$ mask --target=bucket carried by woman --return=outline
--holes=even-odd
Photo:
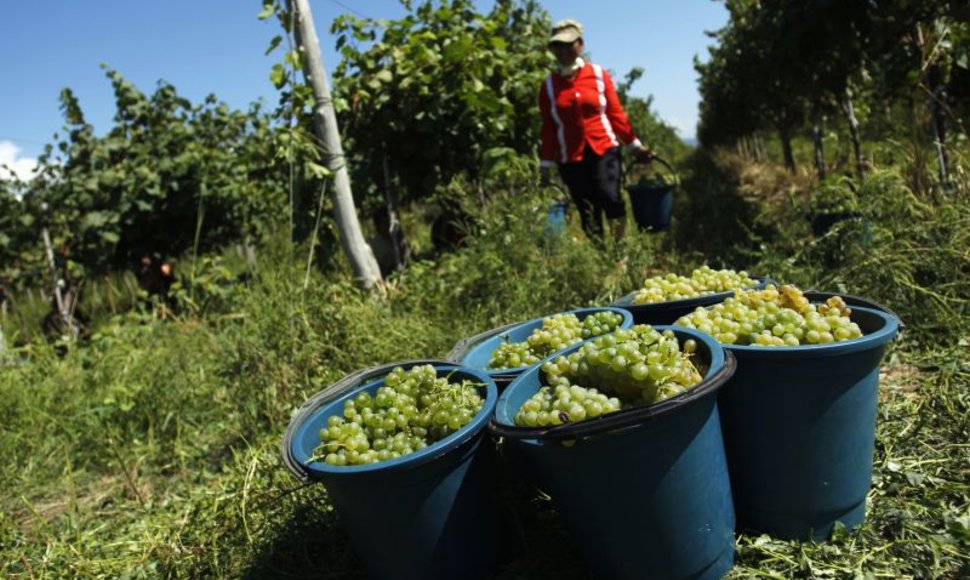
[[[646,173],[641,174],[637,182],[625,185],[630,198],[635,221],[640,231],[667,231],[669,227],[673,204],[673,194],[679,183],[679,178],[671,165],[660,157],[654,157],[652,161],[657,162],[666,170],[666,174],[656,171],[652,176]],[[626,183],[633,170],[633,167],[623,175]]]

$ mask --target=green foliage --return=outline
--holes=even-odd
[[[785,141],[809,118],[819,120],[839,114],[850,88],[857,114],[865,122],[873,111],[892,111],[896,103],[911,109],[913,98],[925,103],[940,102],[947,120],[966,130],[967,111],[963,105],[968,85],[967,43],[968,23],[949,0],[914,2],[908,0],[869,2],[863,0],[795,2],[788,0],[752,1],[740,0],[727,2],[731,18],[727,26],[711,35],[718,41],[708,62],[694,64],[700,74],[701,110],[699,137],[705,145],[725,145],[760,131],[780,130]],[[924,140],[928,140],[932,132],[926,130]]]
[[[846,175],[838,178],[826,180],[818,185],[810,194],[810,208],[816,215],[828,213],[842,213],[857,212],[860,208],[854,180]]]
[[[767,275],[771,272],[756,270],[754,263],[760,241],[773,239],[776,233],[773,227],[760,218],[762,210],[757,201],[744,194],[740,173],[721,156],[704,149],[698,149],[686,160],[683,171],[687,174],[672,210],[679,226],[672,233],[678,246],[684,250],[696,253],[712,266],[746,270],[755,275]]]
[[[202,253],[236,242],[254,243],[285,224],[289,215],[291,183],[297,212],[292,218],[305,232],[315,219],[318,191],[325,176],[315,163],[317,154],[303,131],[276,127],[257,103],[247,111],[234,111],[211,95],[196,106],[178,95],[173,86],[161,82],[152,95],[145,95],[115,71],[108,71],[117,106],[113,127],[102,136],[95,135],[94,127],[86,122],[78,100],[68,88],[60,94],[65,121],[64,137],[48,146],[40,161],[39,176],[21,187],[25,194],[19,203],[3,192],[5,237],[0,238],[0,249],[13,259],[2,261],[19,286],[37,285],[45,274],[40,231],[44,226],[50,231],[57,259],[75,278],[129,266],[142,255],[178,256],[187,252]]]
[[[422,261],[390,281],[387,298],[376,300],[356,290],[350,276],[311,272],[311,285],[304,287],[303,260],[288,261],[289,243],[260,248],[259,274],[201,315],[168,322],[140,314],[118,317],[101,326],[90,343],[61,356],[41,344],[15,350],[22,363],[0,366],[0,448],[7,460],[0,472],[0,488],[19,491],[0,496],[0,541],[9,557],[0,562],[0,576],[70,574],[87,577],[188,577],[357,576],[362,568],[322,486],[301,487],[280,465],[278,445],[291,412],[308,397],[350,371],[393,360],[443,356],[458,339],[507,322],[605,301],[638,285],[649,268],[686,272],[695,261],[659,246],[655,236],[634,237],[613,250],[627,256],[628,273],[618,268],[613,255],[584,242],[574,222],[563,237],[544,240],[543,194],[512,171],[511,189],[494,192],[499,204],[476,206],[474,191],[463,197],[478,224],[471,245],[436,262]],[[866,574],[925,577],[959,576],[966,565],[967,470],[970,409],[965,394],[968,379],[955,342],[936,350],[896,350],[885,367],[873,491],[867,524],[858,535],[838,534],[829,544],[799,544],[745,536],[739,539],[736,577],[759,574],[801,578]],[[503,492],[529,548],[499,572],[498,578],[582,578],[584,571],[550,503],[509,476]]]
[[[738,1],[727,3],[732,18],[727,26],[713,35],[720,43],[712,48],[709,63],[694,63],[700,75],[701,113],[698,135],[704,145],[729,143],[758,129],[772,129],[788,132],[802,121],[806,112],[802,79],[797,77],[796,61],[807,58],[805,54],[789,51],[794,32],[785,26],[789,19],[785,9],[792,9],[798,3],[778,1],[764,3]]]
[[[18,180],[12,179],[8,180],[0,179],[0,295],[3,287],[12,286],[13,281],[24,274],[22,270],[27,262],[31,261],[29,250],[23,243],[31,234],[34,219],[30,214],[27,207],[18,197],[24,190],[24,185]]]
[[[552,62],[545,47],[549,18],[534,1],[500,0],[487,15],[479,13],[471,0],[453,0],[438,4],[429,0],[415,7],[406,2],[409,14],[400,20],[374,21],[346,15],[338,18],[332,26],[342,58],[333,75],[340,125],[347,135],[359,189],[384,184],[384,157],[411,199],[427,198],[438,184],[464,172],[477,178],[486,152],[497,147],[510,148],[520,153],[532,152],[537,144],[538,122],[535,100],[540,82]]]
[[[970,302],[965,291],[970,265],[966,255],[968,208],[966,183],[948,192],[919,192],[909,183],[903,171],[897,168],[874,171],[865,181],[838,175],[817,184],[788,177],[783,171],[747,164],[725,153],[715,157],[697,153],[687,191],[705,191],[709,194],[687,194],[677,212],[685,229],[678,233],[679,243],[712,257],[724,240],[730,240],[726,254],[738,262],[727,262],[805,288],[845,292],[874,299],[897,311],[909,327],[908,337],[923,344],[964,340],[970,337]],[[812,221],[830,214],[842,214],[830,227],[813,230]]]

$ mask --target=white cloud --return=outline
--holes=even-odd
[[[0,140],[0,180],[12,178],[11,172],[23,181],[27,181],[34,176],[34,172],[37,166],[37,159],[21,156],[21,149],[13,142],[4,140]]]

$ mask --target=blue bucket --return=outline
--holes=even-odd
[[[487,369],[493,353],[503,342],[520,342],[526,340],[531,333],[542,326],[543,317],[494,329],[458,342],[446,358],[462,366],[478,370],[490,376],[501,390],[523,372],[532,367],[528,365],[510,369]],[[597,312],[608,311],[620,314],[623,318],[619,327],[625,329],[633,326],[633,316],[625,310],[611,307],[595,307],[570,310],[563,313],[573,313],[582,321],[588,316]],[[562,351],[552,356],[560,355]]]
[[[554,501],[568,531],[595,577],[623,579],[661,578],[719,579],[732,567],[734,555],[734,513],[717,406],[717,391],[734,370],[734,361],[711,336],[687,329],[672,328],[681,341],[692,337],[698,344],[698,358],[708,364],[704,382],[691,390],[654,405],[617,412],[573,424],[541,429],[514,428],[515,412],[543,385],[541,367],[530,368],[512,383],[499,398],[491,431],[504,437],[503,445],[511,457]],[[576,351],[578,344],[560,354]]]
[[[492,493],[489,445],[482,446],[486,426],[493,413],[497,398],[495,383],[483,373],[455,366],[437,365],[438,376],[449,375],[457,380],[466,379],[482,383],[486,392],[485,405],[469,424],[447,437],[411,454],[370,465],[340,467],[318,462],[307,463],[319,441],[319,432],[330,416],[342,414],[344,402],[365,391],[373,395],[385,383],[383,378],[351,390],[317,410],[292,427],[289,454],[302,467],[307,478],[322,482],[370,576],[376,578],[430,579],[484,578],[495,563],[499,536]]]
[[[674,324],[679,318],[692,312],[697,308],[709,306],[723,302],[734,295],[734,291],[716,293],[690,298],[665,302],[648,304],[632,304],[638,291],[633,291],[614,302],[611,306],[631,312],[635,324],[666,325]],[[757,284],[747,289],[761,289],[773,281],[765,277],[753,277]]]
[[[879,310],[853,307],[851,317],[861,328],[865,336],[849,341],[793,347],[724,346],[738,358],[738,371],[720,393],[719,402],[739,529],[766,533],[781,539],[826,540],[837,521],[852,529],[863,521],[873,462],[879,367],[887,344],[898,332],[897,318]]]
[[[550,204],[548,211],[548,219],[545,232],[547,236],[551,236],[558,235],[565,231],[566,225],[567,203],[560,201]]]

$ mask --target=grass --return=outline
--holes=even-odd
[[[278,445],[292,412],[307,398],[350,371],[393,360],[443,356],[458,339],[497,325],[567,308],[605,303],[635,287],[646,273],[686,270],[703,262],[746,266],[779,279],[857,292],[896,307],[910,326],[883,364],[875,466],[866,525],[857,533],[838,532],[827,544],[783,542],[764,537],[739,536],[733,578],[968,577],[970,566],[970,370],[965,359],[968,333],[962,302],[960,286],[937,285],[943,271],[950,282],[967,281],[959,245],[915,257],[905,252],[959,242],[965,213],[944,200],[913,211],[930,211],[926,226],[875,237],[871,252],[893,261],[825,264],[827,240],[812,240],[798,252],[784,234],[789,214],[759,210],[755,194],[764,180],[734,174],[723,182],[743,213],[678,214],[678,228],[731,236],[704,240],[706,247],[684,243],[680,233],[635,236],[601,251],[584,241],[574,222],[564,238],[540,240],[544,214],[528,195],[499,195],[489,208],[475,210],[478,227],[471,245],[458,252],[418,263],[391,280],[385,297],[361,295],[343,272],[315,272],[304,289],[305,261],[273,246],[261,250],[258,272],[248,283],[227,285],[217,258],[196,265],[205,284],[194,287],[193,304],[206,305],[169,320],[134,311],[104,314],[91,342],[62,354],[40,342],[29,342],[0,367],[0,453],[0,578],[364,577],[362,568],[321,486],[303,486],[283,470]],[[520,534],[523,550],[496,573],[497,578],[585,578],[585,572],[551,502],[508,473],[501,497]],[[908,215],[902,202],[873,217],[887,233]],[[762,222],[731,244],[737,214]],[[696,164],[692,184],[702,183],[698,168],[730,172],[730,163]],[[683,198],[678,210],[703,207],[702,201]],[[905,197],[905,191],[885,186],[878,195]],[[748,183],[744,200],[731,184]],[[756,257],[744,251],[748,244],[762,245]]]

